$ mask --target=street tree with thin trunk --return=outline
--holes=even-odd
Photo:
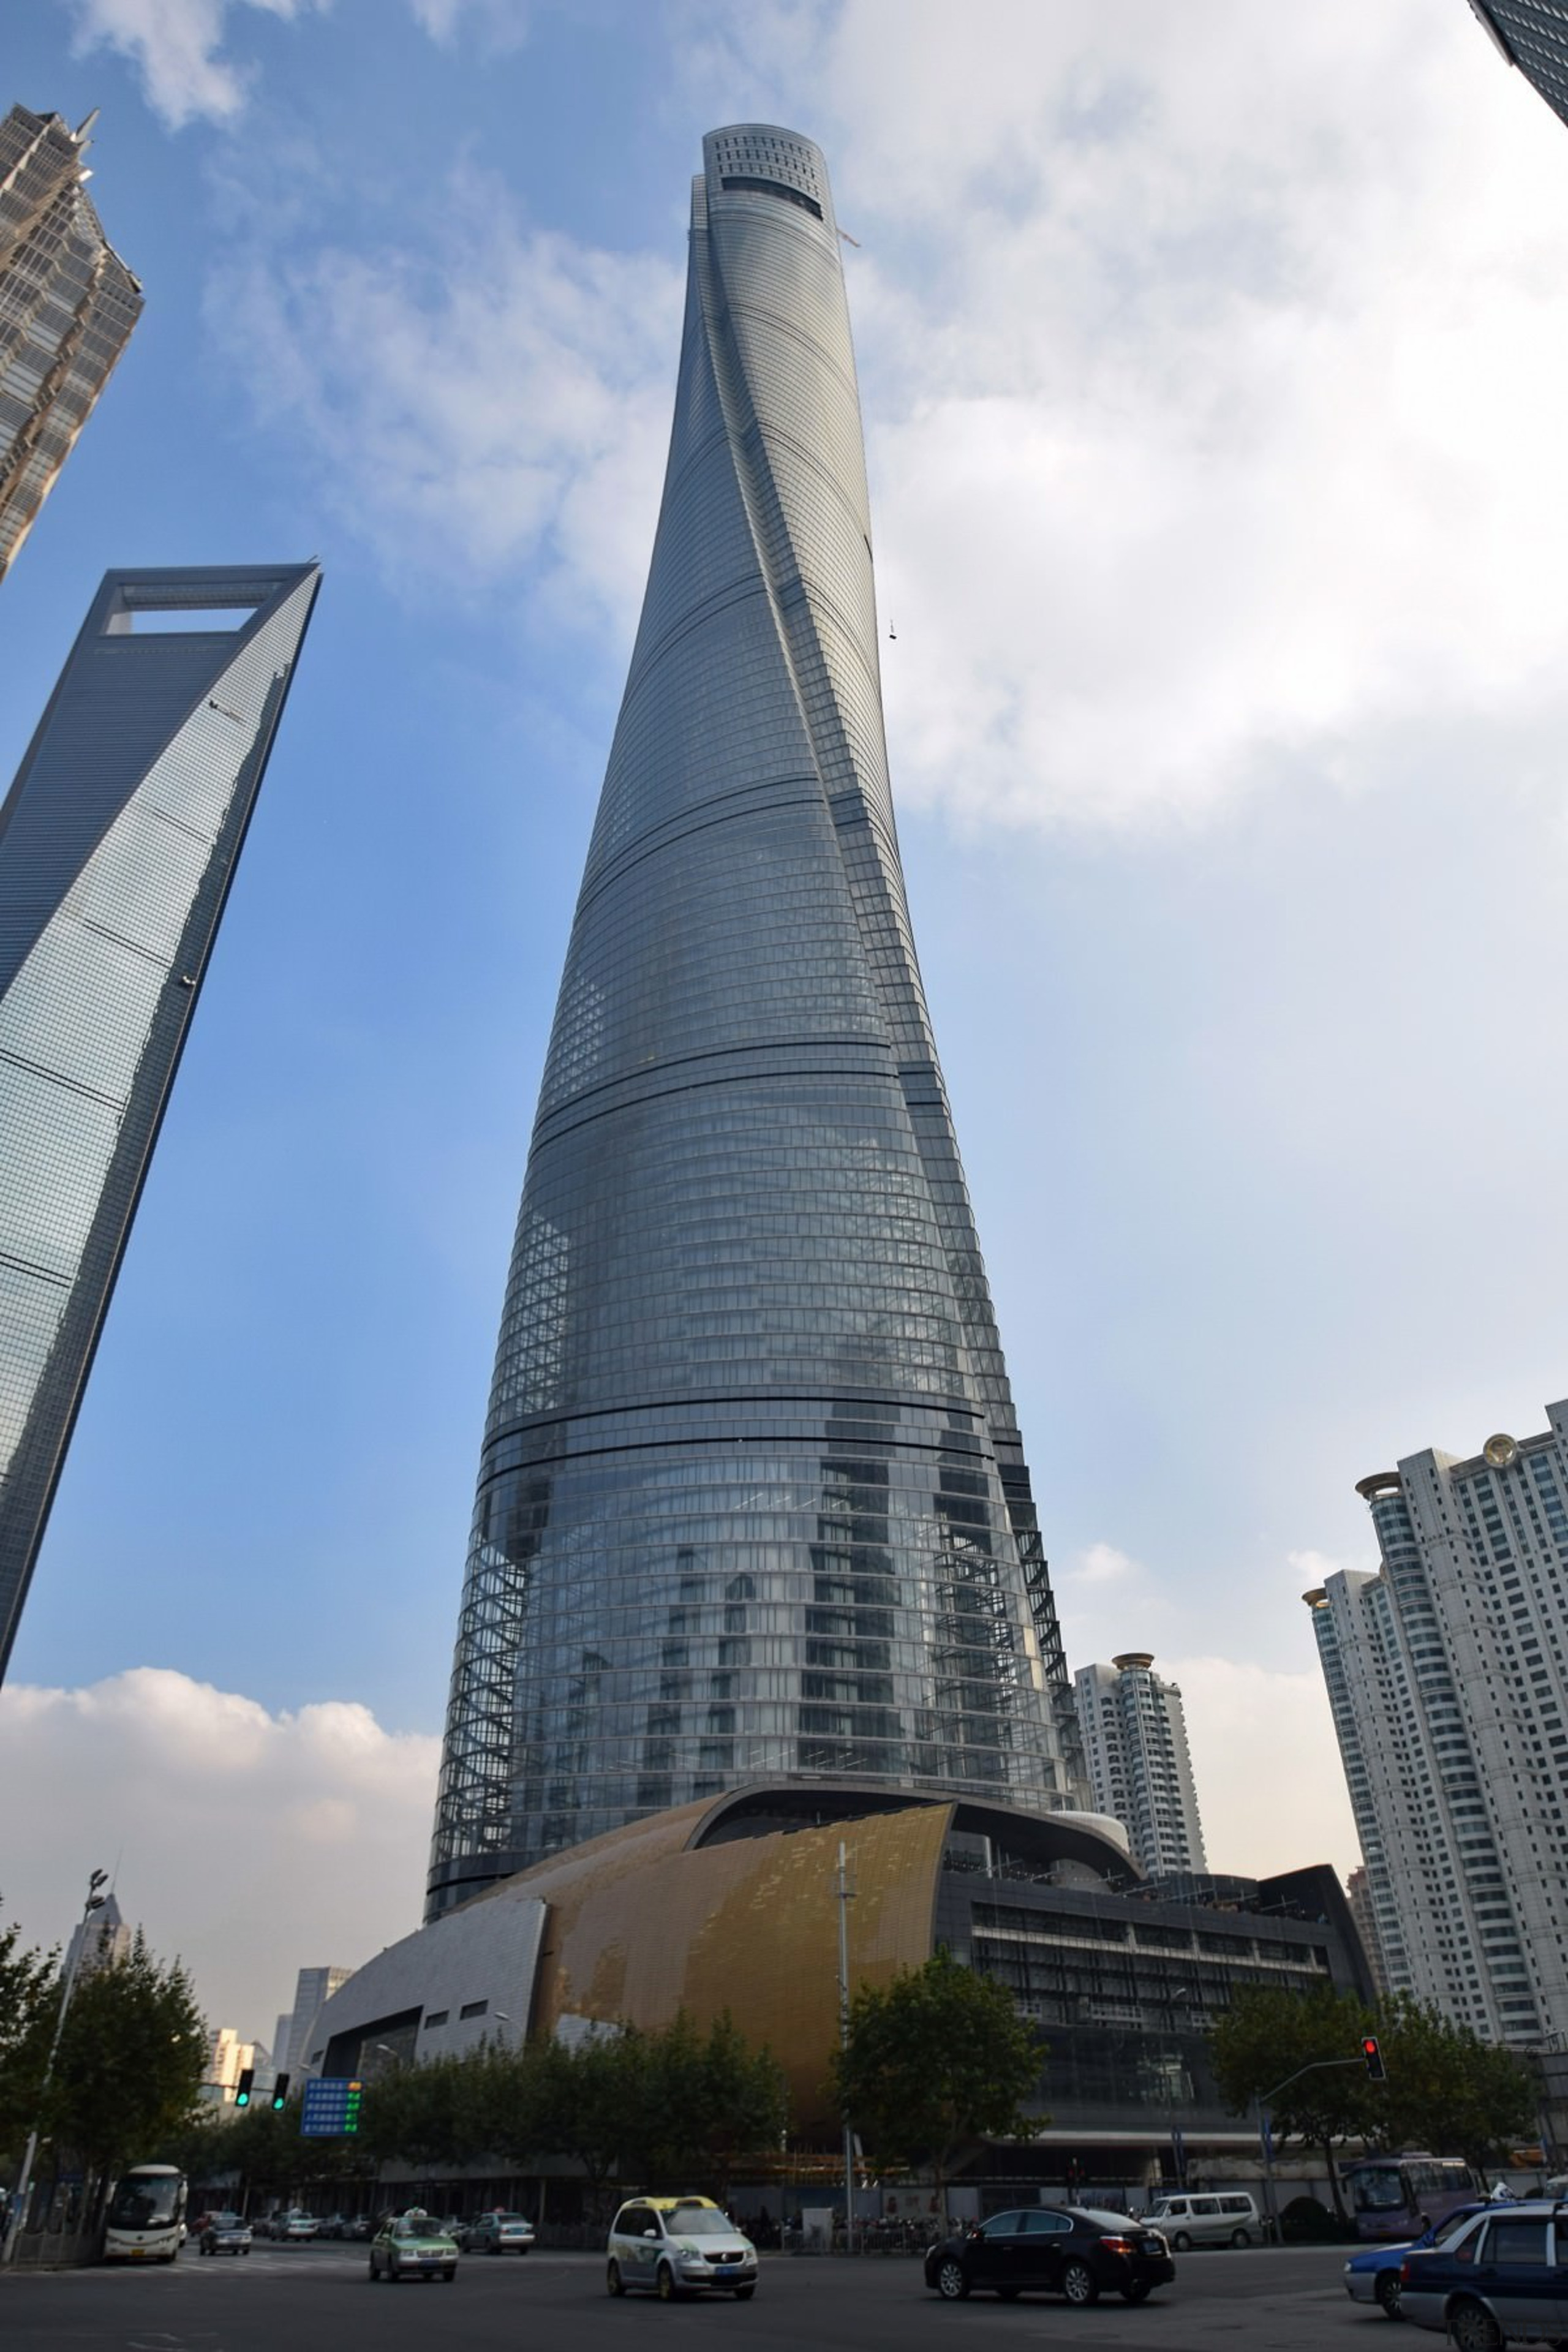
[[[831,2084],[835,2103],[870,2152],[883,2164],[911,2163],[930,2168],[942,2205],[947,2183],[958,2157],[979,2140],[1032,2137],[1044,2126],[1045,2117],[1025,2118],[1022,2106],[1039,2085],[1046,2053],[1005,1987],[956,1963],[943,1948],[920,1968],[901,1971],[887,1987],[863,1986],[851,2000],[847,2047],[834,2055]]]

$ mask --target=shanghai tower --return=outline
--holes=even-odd
[[[710,133],[692,191],[689,281],[671,446],[647,593],[590,845],[546,1062],[502,1315],[455,1657],[433,1847],[428,1916],[549,1853],[651,1812],[752,1781],[816,1776],[1055,1809],[1082,1801],[1070,1694],[1016,1416],[914,950],[889,787],[862,432],[838,235],[823,155],[799,134],[752,124]]]

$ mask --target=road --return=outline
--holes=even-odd
[[[466,2258],[455,2283],[368,2284],[363,2248],[258,2246],[249,2258],[200,2259],[189,2249],[172,2269],[101,2268],[84,2272],[0,2275],[0,2341],[8,2352],[342,2352],[345,2344],[413,2352],[513,2352],[520,2340],[552,2352],[634,2352],[678,2329],[701,2346],[741,2345],[752,2352],[983,2352],[1085,2344],[1097,2352],[1211,2352],[1228,2342],[1254,2352],[1379,2352],[1389,2325],[1373,2308],[1351,2304],[1341,2284],[1342,2249],[1196,2252],[1180,2258],[1177,2283],[1138,2308],[1108,2299],[1083,2312],[1036,2296],[1007,2305],[988,2295],[949,2305],[926,2294],[919,2263],[911,2259],[823,2260],[765,2256],[756,2299],[746,2306],[721,2297],[670,2308],[647,2298],[608,2299],[599,2258],[542,2252],[525,2258]],[[1405,2330],[1411,2352],[1427,2338]]]

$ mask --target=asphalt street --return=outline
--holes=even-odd
[[[539,2252],[525,2259],[464,2259],[457,2281],[370,2284],[363,2248],[257,2246],[250,2257],[202,2260],[188,2249],[172,2269],[101,2268],[85,2272],[0,2275],[0,2341],[8,2352],[342,2352],[343,2347],[432,2348],[541,2347],[542,2352],[633,2352],[676,2331],[703,2347],[741,2345],[763,2352],[981,2352],[983,2348],[1087,2344],[1095,2352],[1209,2352],[1225,2342],[1268,2352],[1378,2352],[1389,2325],[1374,2309],[1351,2305],[1340,2284],[1341,2249],[1220,2251],[1181,2256],[1176,2284],[1137,2308],[1110,2298],[1083,2312],[1036,2296],[1008,2305],[984,2294],[949,2305],[926,2294],[918,2261],[765,2258],[756,2299],[742,2305],[726,2297],[667,2307],[648,2298],[606,2296],[601,2259]],[[1409,2352],[1426,2339],[1407,2330]]]

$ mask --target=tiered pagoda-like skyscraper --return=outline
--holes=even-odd
[[[83,164],[92,118],[75,131],[58,115],[37,115],[18,105],[0,122],[0,577],[4,577],[95,404],[142,310],[140,283],[108,243],[84,184],[91,175]]]
[[[911,938],[887,772],[863,439],[838,237],[824,158],[807,139],[765,125],[710,134],[692,194],[689,278],[672,443],[648,585],[566,960],[507,1288],[458,1632],[432,1863],[431,1916],[544,1855],[648,1812],[752,1780],[814,1776],[999,1798],[1046,1810],[1084,1801],[1071,1699],[1018,1431]]]

